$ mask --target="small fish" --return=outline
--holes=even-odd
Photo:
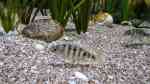
[[[82,45],[75,43],[67,42],[63,42],[65,43],[59,43],[61,44],[57,43],[53,44],[53,42],[49,47],[50,51],[57,54],[60,53],[58,54],[63,54],[64,58],[65,58],[65,62],[67,63],[76,64],[84,64],[82,65],[87,64],[100,64],[104,62],[103,57],[102,58],[101,54],[99,54],[94,51],[96,49],[92,49],[84,47]]]

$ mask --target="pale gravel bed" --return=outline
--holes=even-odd
[[[95,67],[77,66],[73,66],[65,65],[64,63],[64,59],[60,57],[49,51],[47,47],[43,51],[36,50],[33,46],[33,44],[37,42],[41,42],[37,40],[33,40],[19,36],[14,36],[0,37],[0,84],[36,84],[37,80],[41,79],[43,82],[43,84],[68,84],[63,82],[65,81],[69,81],[71,76],[72,76],[73,72],[77,71],[81,72],[87,76],[88,78],[98,82],[95,84],[150,84],[150,48],[146,47],[139,49],[125,48],[123,45],[128,42],[129,37],[123,35],[124,33],[128,28],[127,26],[125,27],[118,25],[114,25],[114,28],[105,28],[105,27],[100,31],[95,31],[95,29],[90,29],[86,34],[82,34],[79,41],[81,44],[85,44],[88,46],[95,48],[101,49],[105,55],[105,60],[104,64],[100,65],[98,65]],[[87,84],[87,82],[82,82],[79,84]],[[46,46],[49,44],[43,42]]]

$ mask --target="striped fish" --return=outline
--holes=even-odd
[[[84,47],[81,45],[76,43],[70,42],[63,42],[65,43],[61,42],[63,43],[57,43],[53,44],[53,42],[49,47],[50,51],[54,53],[63,55],[65,60],[65,63],[78,64],[84,64],[82,65],[87,64],[102,64],[104,62],[104,58],[99,53],[95,52],[97,50],[89,48],[85,47]]]

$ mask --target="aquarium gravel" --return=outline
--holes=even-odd
[[[80,35],[78,42],[87,46],[88,46],[102,50],[105,54],[105,61],[103,64],[92,67],[88,66],[84,66],[76,65],[72,66],[70,65],[66,65],[64,62],[64,58],[61,57],[49,51],[48,47],[47,47],[49,43],[44,42],[42,41],[29,39],[24,37],[15,35],[9,36],[5,36],[5,35],[0,37],[0,84],[150,84],[150,49],[148,46],[143,48],[133,49],[135,48],[127,48],[123,46],[124,44],[128,42],[129,38],[129,36],[124,36],[124,32],[130,27],[126,26],[125,27],[118,25],[114,25],[114,28],[109,28],[102,26],[98,27],[104,31],[97,31],[94,27],[89,29],[87,33],[83,34]],[[88,76],[89,81],[83,81],[79,79],[71,79],[73,73],[77,71],[83,73],[87,78]],[[34,45],[39,43],[43,45],[43,49],[35,49],[37,48]],[[76,82],[71,82],[69,81],[73,80]]]

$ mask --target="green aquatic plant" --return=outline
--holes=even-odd
[[[129,4],[128,6],[129,0],[122,0],[122,4],[120,5],[122,5],[121,10],[122,8],[122,12],[123,20],[128,20],[129,18]]]
[[[11,30],[12,30],[15,25],[17,21],[17,15],[15,11],[15,9],[13,9],[14,5],[13,3],[12,5],[12,1],[6,0],[4,4],[0,3],[0,10],[1,10],[0,14],[0,18],[1,22],[0,20],[2,26],[4,27],[5,32],[7,32],[7,33]]]
[[[1,24],[4,28],[5,32],[7,32],[7,33],[11,30],[12,30],[16,23],[16,21],[13,21],[16,19],[17,15],[11,10],[7,9],[3,9],[3,12],[2,10],[0,14]]]
[[[121,21],[128,20],[135,18],[142,18],[143,15],[145,15],[145,13],[149,12],[144,10],[149,10],[150,8],[150,0],[99,0],[103,2],[101,5],[102,5],[102,8],[101,9],[105,10],[109,13],[112,14],[113,18],[114,16],[114,21],[120,23]]]
[[[12,28],[8,28],[8,24],[7,27],[6,24],[6,23],[11,25],[16,23],[13,23],[16,18],[14,18],[18,16],[18,23],[27,24],[30,22],[34,21],[35,16],[36,16],[39,11],[43,14],[41,15],[47,15],[46,10],[49,10],[51,15],[54,20],[61,25],[64,29],[70,17],[73,19],[73,23],[74,22],[76,27],[77,33],[86,32],[87,30],[89,18],[90,15],[91,17],[91,14],[95,14],[102,10],[105,10],[113,16],[116,23],[117,19],[119,21],[132,19],[132,18],[140,15],[142,9],[144,9],[143,4],[146,4],[148,9],[149,5],[149,1],[147,0],[120,0],[114,0],[116,1],[110,0],[12,0],[0,0],[1,12],[1,17],[0,15],[1,23],[6,26],[7,28],[5,29],[7,32]],[[7,12],[4,12],[4,10],[6,11],[7,9]],[[137,6],[141,6],[142,7],[137,7]],[[33,10],[35,10],[34,14],[33,11]],[[5,14],[8,13],[9,11],[9,14]],[[11,21],[13,22],[8,22]]]
[[[113,1],[115,0],[106,0],[106,9],[110,14],[113,10]]]
[[[150,7],[150,0],[144,0],[147,6]]]
[[[15,10],[16,8],[16,12],[17,14],[19,19],[19,23],[26,24],[28,24],[30,21],[30,17],[31,19],[32,12],[34,8],[33,8],[35,4],[34,2],[33,4],[33,0],[29,1],[31,0],[14,0],[14,4],[15,2],[16,4],[14,7]]]
[[[53,19],[60,23],[63,26],[65,26],[68,21],[69,17],[73,17],[73,21],[75,24],[77,33],[80,34],[82,32],[86,32],[87,30],[88,24],[88,20],[90,5],[91,3],[90,2],[92,1],[88,0],[62,0],[64,1],[60,0],[53,0],[48,3],[52,5],[49,5],[49,8]]]
[[[52,18],[58,22],[63,26],[65,26],[68,20],[70,14],[69,14],[71,10],[71,6],[72,2],[71,0],[62,0],[64,1],[60,0],[50,0],[52,1],[48,1],[49,5],[48,7],[49,7]]]
[[[91,6],[91,0],[84,0],[84,2],[81,6],[81,7],[78,8],[78,9],[73,12],[73,20],[76,26],[77,33],[81,34],[79,33],[83,32],[86,32],[87,31],[89,18],[90,10],[89,10]]]

